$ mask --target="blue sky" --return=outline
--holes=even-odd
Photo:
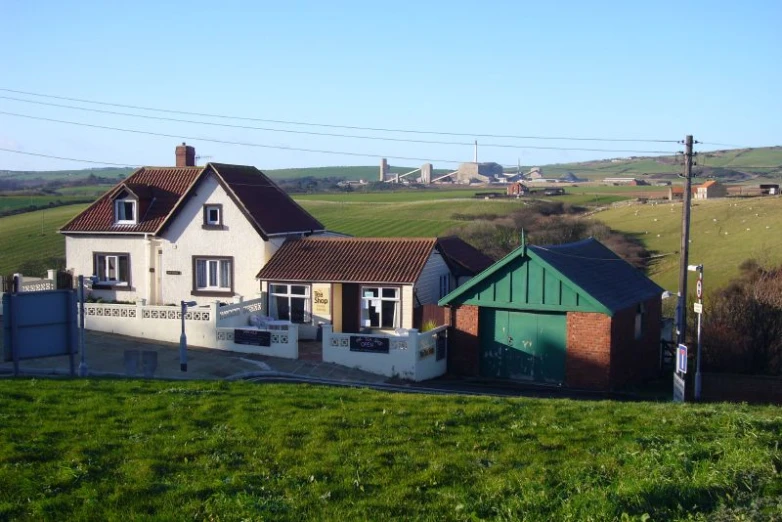
[[[132,105],[290,121],[464,133],[625,138],[682,139],[687,133],[704,142],[748,146],[782,145],[782,30],[782,1],[647,2],[365,2],[251,2],[53,1],[23,2],[0,0],[0,88]],[[420,165],[421,161],[392,159],[396,156],[457,161],[471,161],[473,147],[339,138],[155,121],[32,104],[0,98],[0,111],[169,134],[177,138],[142,135],[0,115],[0,148],[117,163],[171,165],[174,146],[185,136],[277,146],[353,152],[367,157],[310,153],[186,140],[213,161],[250,164],[263,168],[375,164],[386,155],[392,165]],[[677,144],[552,141],[480,138],[479,143],[502,143],[514,148],[479,147],[480,160],[508,163],[538,164],[630,155],[629,153],[535,150],[536,146],[679,151]],[[91,165],[0,152],[0,169],[80,168]],[[396,134],[233,121],[240,124],[287,129],[447,141],[472,142],[472,137]],[[3,96],[89,107],[85,104],[0,92]],[[435,161],[437,169],[453,165]],[[232,122],[180,116],[187,119]]]

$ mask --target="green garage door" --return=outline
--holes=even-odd
[[[522,312],[485,308],[480,308],[481,375],[492,378],[534,381],[552,383],[562,383],[564,379],[566,340],[566,315],[562,313],[544,313]]]

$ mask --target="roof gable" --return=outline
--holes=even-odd
[[[437,242],[436,238],[362,238],[313,237],[286,241],[257,275],[259,279],[273,281],[292,281],[414,284],[418,279]]]
[[[466,275],[473,276],[481,272],[493,264],[494,260],[457,236],[438,237],[437,243],[437,247],[443,256],[452,273],[457,276],[462,276]]]
[[[203,172],[204,167],[141,167],[123,181],[113,187],[86,209],[63,226],[59,231],[65,233],[156,233],[165,222]],[[138,223],[129,225],[116,225],[114,217],[114,200],[124,192],[132,193],[140,203]]]
[[[605,313],[609,315],[652,297],[661,295],[662,289],[640,272],[595,239],[590,238],[579,242],[549,247],[527,246],[519,247],[478,276],[441,299],[439,305],[473,304],[481,306],[517,309],[537,309],[557,311],[581,311]]]
[[[325,230],[324,226],[297,203],[274,182],[255,167],[249,166],[210,163],[206,166],[214,171],[224,188],[239,207],[264,238],[276,235],[298,233],[308,233]]]

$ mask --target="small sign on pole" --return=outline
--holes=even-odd
[[[674,373],[673,380],[673,402],[685,402],[685,395],[686,385],[685,381],[678,373]]]
[[[684,344],[679,344],[677,351],[677,371],[683,374],[687,374],[687,346]]]
[[[698,300],[702,300],[703,290],[703,285],[702,280],[700,277],[697,281],[696,286],[696,293]]]
[[[703,306],[702,303],[698,302],[699,303],[694,303],[693,306],[694,312],[698,314],[701,314],[703,310]]]

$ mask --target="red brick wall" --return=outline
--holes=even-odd
[[[639,383],[654,376],[658,372],[659,364],[661,325],[661,299],[657,297],[644,302],[645,311],[642,328],[642,335],[640,339],[635,339],[635,321],[637,309],[635,305],[614,314],[612,322],[611,341],[611,386],[616,389],[632,383]]]
[[[480,354],[479,329],[479,310],[477,306],[471,305],[462,305],[451,310],[451,328],[449,332],[448,367],[449,373],[457,375],[475,376],[479,374]]]
[[[611,339],[611,317],[600,313],[568,312],[567,317],[567,345],[565,369],[565,384],[570,387],[597,389],[608,389],[610,385]]]

